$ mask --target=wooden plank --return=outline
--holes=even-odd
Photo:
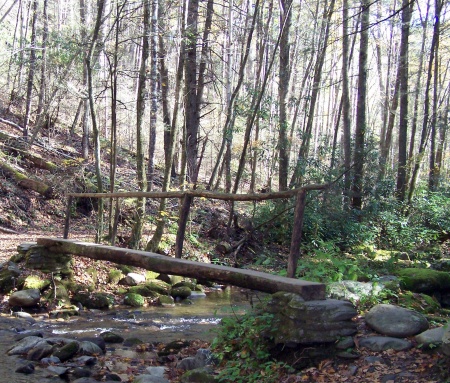
[[[154,253],[78,241],[56,238],[38,238],[37,243],[47,248],[49,252],[69,254],[134,266],[161,273],[177,275],[200,279],[204,279],[222,282],[232,285],[270,293],[284,291],[298,294],[306,300],[325,300],[325,284],[296,279],[283,277],[251,270],[241,269],[174,258]]]

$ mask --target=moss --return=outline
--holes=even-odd
[[[144,285],[136,285],[138,286],[133,286],[128,289],[128,293],[137,294],[138,294],[144,297],[155,298],[156,298],[160,295],[158,293],[150,289],[148,286]]]
[[[29,275],[31,276],[27,276],[24,282],[24,289],[37,289],[41,291],[48,287],[50,285],[50,281],[47,279],[43,279],[37,276]]]
[[[177,298],[185,299],[189,297],[191,295],[191,291],[192,291],[189,287],[185,286],[179,286],[181,287],[172,288],[171,295],[172,297]]]
[[[427,269],[411,268],[407,268],[397,272],[401,282],[401,286],[403,289],[419,293],[432,293],[436,291],[450,291],[450,273]]]
[[[159,275],[159,273],[152,271],[146,271],[145,275],[146,279],[147,280],[151,280],[156,279]]]
[[[141,307],[145,304],[145,300],[143,296],[139,294],[132,293],[128,293],[124,298],[124,304],[134,307]]]
[[[160,296],[159,299],[159,304],[162,306],[167,307],[174,306],[174,299],[170,296]]]
[[[117,284],[124,276],[124,275],[121,270],[115,269],[113,269],[109,271],[108,276],[108,280],[110,283]]]
[[[413,293],[408,291],[403,293],[398,296],[398,304],[406,308],[410,309],[426,314],[439,312],[441,308],[440,303],[432,297],[428,295],[421,293]]]
[[[167,295],[170,294],[171,288],[169,284],[159,280],[154,280],[149,282],[145,283],[145,286],[150,290],[155,292],[159,294]]]

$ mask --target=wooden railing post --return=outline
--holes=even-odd
[[[66,213],[64,231],[63,238],[66,239],[68,238],[70,224],[71,208],[73,198],[70,194],[67,201]]]

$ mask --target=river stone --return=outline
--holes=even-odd
[[[100,337],[102,337],[106,343],[122,343],[124,340],[125,339],[121,336],[112,332],[108,331],[100,333]]]
[[[53,351],[53,347],[49,344],[46,342],[39,342],[35,347],[28,351],[27,355],[27,359],[30,360],[35,361],[39,361],[44,358],[50,355]]]
[[[154,375],[144,374],[142,375],[136,376],[133,381],[133,383],[170,383],[169,380],[163,377],[156,376]]]
[[[103,350],[96,344],[92,342],[88,341],[82,341],[79,343],[80,347],[80,348],[79,352],[83,355],[91,356],[94,355],[99,355],[103,354]]]
[[[155,299],[159,297],[159,294],[153,290],[147,285],[143,284],[135,286],[131,286],[128,290],[128,293],[138,294],[144,297],[151,298],[155,298]]]
[[[130,272],[132,273],[128,273],[125,278],[124,278],[118,283],[130,286],[135,286],[142,283],[145,283],[146,279],[145,275],[140,274]]]
[[[445,327],[438,327],[428,330],[427,330],[420,334],[416,335],[414,339],[417,343],[423,347],[428,348],[433,348],[438,346],[442,344],[442,339],[444,335],[445,331]]]
[[[91,342],[95,344],[101,349],[103,353],[106,352],[106,341],[101,337],[84,337],[77,340],[82,341],[86,341]]]
[[[171,296],[175,298],[185,299],[189,297],[191,294],[192,290],[187,286],[181,286],[177,287],[173,287],[171,291]]]
[[[359,338],[359,346],[362,347],[367,348],[372,351],[377,352],[383,351],[391,349],[398,351],[402,351],[407,350],[413,347],[412,343],[406,340],[391,337],[373,336],[374,337]]]
[[[9,299],[9,305],[12,307],[33,307],[37,305],[40,301],[40,291],[37,289],[28,289],[26,290],[22,290],[12,293]]]
[[[32,363],[28,363],[28,364],[18,367],[15,372],[20,373],[26,374],[30,374],[34,372],[35,368],[34,364]]]
[[[156,376],[160,377],[164,377],[167,371],[166,367],[160,366],[149,366],[151,367],[147,367],[145,371],[149,374],[148,375]]]
[[[215,377],[212,374],[212,370],[208,368],[199,368],[192,370],[188,371],[184,374],[181,377],[181,383],[215,383],[216,381]]]
[[[169,295],[171,290],[171,285],[163,281],[155,279],[156,280],[149,281],[145,284],[148,288],[150,290],[162,295]]]
[[[158,298],[159,304],[164,307],[171,307],[175,306],[175,305],[173,297],[169,296],[167,296],[163,295]]]
[[[448,322],[446,326],[443,327],[445,328],[444,333],[442,339],[442,344],[441,349],[444,354],[448,356],[450,356],[450,325]]]
[[[191,295],[189,297],[190,299],[199,298],[205,298],[206,296],[206,294],[202,291],[191,291]]]
[[[127,305],[134,307],[141,307],[145,304],[145,300],[143,296],[139,294],[133,293],[129,293],[125,295],[124,300],[124,304]]]
[[[47,371],[54,375],[61,376],[65,375],[69,371],[69,367],[57,366],[48,366],[46,370]]]
[[[268,312],[274,314],[274,321],[271,333],[276,344],[288,344],[333,343],[339,338],[352,335],[356,332],[356,325],[351,319],[358,314],[355,308],[349,301],[334,300],[334,299],[306,301],[299,295],[292,293],[282,292],[274,293],[263,309]]]
[[[388,304],[378,304],[371,309],[365,316],[366,323],[373,329],[381,334],[394,337],[403,338],[419,334],[429,328],[429,324],[425,316],[412,310]]]
[[[61,361],[62,362],[64,362],[70,359],[77,354],[80,349],[80,345],[79,342],[73,341],[65,345],[53,353],[53,357],[54,356],[58,357]]]
[[[73,301],[81,303],[85,307],[89,309],[106,309],[111,307],[114,303],[114,298],[111,294],[103,293],[95,293],[79,292],[73,297]]]
[[[15,272],[11,271],[7,269],[4,269],[0,271],[0,293],[6,294],[10,292],[15,288],[16,284],[16,280],[18,276],[19,275]]]
[[[21,340],[9,350],[7,352],[8,355],[21,355],[26,354],[32,349],[38,346],[38,344],[43,343],[47,343],[46,340],[45,340],[40,337],[33,336],[29,336],[29,337],[24,338]]]

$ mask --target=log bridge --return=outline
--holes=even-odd
[[[299,279],[283,277],[252,270],[240,269],[170,257],[154,253],[111,246],[57,238],[37,238],[37,244],[46,248],[50,253],[65,254],[80,256],[143,268],[155,272],[221,282],[240,287],[271,293],[284,291],[298,294],[306,300],[325,300],[325,284],[312,282]]]

